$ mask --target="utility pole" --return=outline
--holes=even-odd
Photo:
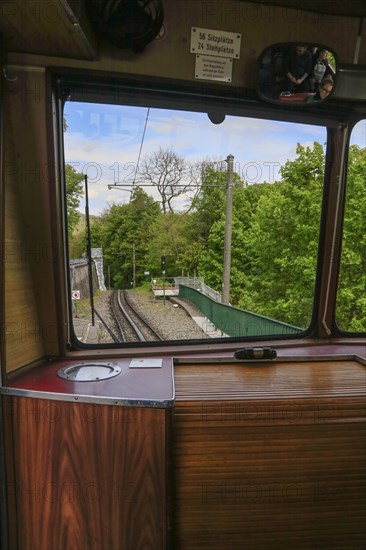
[[[234,156],[230,154],[226,159],[227,165],[227,174],[226,197],[226,206],[225,229],[224,252],[223,278],[222,287],[222,304],[229,304],[230,298],[230,282],[231,260],[231,251],[232,229],[232,204],[233,182],[233,176]]]
[[[166,299],[165,301],[166,296],[165,289],[165,284],[166,266],[166,256],[164,255],[162,256],[161,257],[161,263],[163,278],[163,300],[164,306],[165,306]]]
[[[132,260],[133,264],[133,288],[137,287],[136,286],[136,265],[135,248],[135,243],[133,243],[133,256]]]
[[[88,181],[86,173],[85,175],[85,216],[86,220],[87,240],[87,253],[88,267],[89,289],[89,295],[91,312],[92,320],[92,326],[95,326],[94,306],[93,289],[92,259],[91,250],[91,236],[90,227],[89,210],[88,187]]]

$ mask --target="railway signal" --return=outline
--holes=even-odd
[[[164,274],[166,270],[166,257],[167,256],[163,255],[161,257],[161,267]]]
[[[163,300],[165,306],[165,282],[166,264],[166,257],[167,256],[163,255],[161,257],[161,265],[163,276]]]

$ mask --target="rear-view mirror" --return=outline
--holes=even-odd
[[[266,48],[259,57],[258,64],[258,94],[264,100],[283,105],[316,105],[327,99],[334,92],[337,76],[337,66],[335,53],[325,46],[318,44],[313,44],[296,42],[276,44]]]

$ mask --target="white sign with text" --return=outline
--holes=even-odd
[[[195,78],[199,79],[214,80],[228,82],[232,82],[232,66],[233,64],[232,59],[224,59],[219,57],[196,55]]]
[[[191,40],[190,51],[191,53],[221,57],[236,59],[239,59],[240,55],[241,37],[240,33],[227,32],[218,30],[204,29],[206,28],[191,27]]]

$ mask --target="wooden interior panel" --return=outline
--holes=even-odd
[[[15,488],[11,487],[16,497],[18,542],[11,541],[12,547],[27,550],[69,549],[114,550],[164,549],[166,545],[165,411],[161,409],[130,408],[72,403],[24,398],[8,398],[5,413],[6,422],[11,422],[13,430]]]
[[[237,365],[177,365],[175,369],[176,400],[173,417],[174,433],[175,547],[182,550],[207,549],[213,550],[299,548],[364,548],[366,543],[366,414],[365,367],[353,361],[342,362],[280,363],[257,366]]]
[[[50,215],[50,191],[56,188],[50,133],[46,133],[45,110],[52,111],[50,98],[46,96],[46,79],[45,68],[52,65],[94,71],[102,71],[122,75],[126,73],[189,81],[195,81],[195,55],[190,52],[191,26],[240,32],[242,36],[240,59],[234,59],[232,81],[228,83],[213,83],[227,89],[255,88],[257,81],[257,59],[262,50],[271,43],[287,40],[319,41],[319,27],[328,45],[337,52],[337,44],[342,44],[341,64],[353,62],[357,37],[361,31],[360,60],[365,47],[365,23],[360,27],[359,18],[334,15],[329,23],[327,16],[297,9],[293,9],[252,2],[234,1],[177,0],[164,3],[166,33],[161,40],[153,40],[140,55],[100,42],[98,58],[93,57],[93,31],[87,21],[84,0],[51,0],[47,2],[3,0],[0,4],[0,29],[4,35],[6,51],[5,69],[8,80],[3,80],[5,91],[4,140],[5,145],[3,169],[5,228],[4,246],[5,270],[5,303],[4,324],[7,330],[7,352],[4,370],[9,373],[20,367],[47,356],[57,356],[65,352],[67,344],[67,323],[61,221],[57,215],[62,211],[59,189],[54,195],[53,210]],[[55,224],[51,228],[51,216]],[[59,277],[55,283],[55,272]]]
[[[95,50],[95,40],[88,21],[84,13],[84,0],[47,0],[47,2],[30,0],[2,0],[0,7],[0,28],[6,38],[7,50],[40,54],[47,52],[51,55],[60,56],[68,58],[93,59],[96,55]]]
[[[223,87],[237,86],[242,87],[255,88],[257,83],[257,59],[265,47],[278,42],[303,40],[314,43],[323,43],[339,54],[339,63],[353,63],[357,37],[360,26],[360,17],[345,17],[341,15],[333,15],[331,19],[322,13],[307,11],[307,6],[301,7],[300,2],[293,8],[250,2],[231,0],[176,0],[164,3],[164,25],[166,31],[163,40],[152,40],[140,55],[108,44],[101,39],[98,44],[98,58],[84,62],[75,55],[62,55],[62,47],[56,55],[50,47],[39,48],[36,53],[23,55],[19,47],[9,47],[9,63],[16,64],[49,65],[115,72],[146,75],[190,81],[195,81],[195,55],[190,52],[191,28],[196,27],[242,33],[242,41],[240,59],[234,60],[231,84],[222,83]],[[363,34],[361,44],[365,41]],[[35,52],[30,47],[29,52]]]
[[[6,366],[7,372],[48,355],[57,353],[55,294],[53,273],[54,249],[52,245],[50,206],[50,194],[54,178],[52,174],[53,166],[47,162],[47,146],[44,71],[17,71],[16,81],[6,84],[4,107],[4,195],[5,225],[4,248],[5,292]]]
[[[4,206],[3,163],[3,148],[4,150],[3,135],[4,95],[4,80],[0,78],[0,252],[1,258],[4,258],[4,224],[5,226]],[[0,305],[0,383],[2,383],[2,369],[4,364],[5,354],[5,338],[4,334],[5,318],[5,311],[3,305]],[[4,304],[4,299],[5,295],[4,288],[4,263],[2,260],[0,268],[0,304]],[[0,33],[0,70],[3,74],[5,59],[5,49],[3,37]]]

